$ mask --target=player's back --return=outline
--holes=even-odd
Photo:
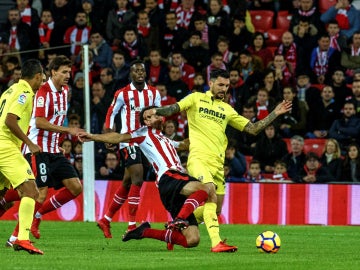
[[[5,123],[8,113],[14,114],[18,116],[18,124],[22,131],[26,134],[29,124],[33,104],[32,102],[34,94],[32,90],[30,85],[24,80],[20,80],[19,82],[13,85],[3,93],[0,99],[0,140],[10,140],[20,148],[22,141],[13,134],[9,129]]]

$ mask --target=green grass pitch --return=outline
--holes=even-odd
[[[167,251],[165,243],[153,239],[133,240],[125,243],[121,241],[121,237],[126,228],[126,223],[112,223],[113,239],[105,239],[94,222],[59,222],[43,221],[41,225],[41,239],[33,239],[36,246],[44,251],[46,255],[31,255],[24,251],[16,252],[12,249],[3,247],[15,224],[15,221],[0,221],[0,238],[2,242],[0,249],[0,269],[47,269],[52,270],[63,269],[67,270],[76,269],[164,269],[171,270],[176,269],[205,270],[219,269],[223,270],[232,269],[292,269],[303,269],[307,270],[316,269],[325,269],[329,270],[338,269],[360,269],[360,256],[359,245],[360,227],[354,226],[286,226],[264,225],[221,225],[220,230],[223,238],[227,238],[229,243],[238,246],[238,251],[234,253],[223,253],[215,254],[210,252],[210,241],[204,225],[200,225],[201,241],[198,247],[190,249],[185,249],[177,245],[173,251]],[[258,252],[255,246],[255,240],[258,234],[265,230],[272,230],[278,233],[281,238],[282,244],[278,254],[268,254]],[[163,224],[152,224],[152,228],[163,228]]]

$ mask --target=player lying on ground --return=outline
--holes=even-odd
[[[200,236],[196,220],[192,212],[200,205],[208,199],[208,190],[205,185],[196,179],[186,174],[184,169],[181,165],[180,159],[176,151],[175,147],[179,148],[184,147],[184,142],[176,142],[169,139],[162,134],[162,127],[163,117],[155,115],[151,109],[156,106],[150,106],[143,109],[140,114],[140,123],[145,126],[138,129],[130,133],[120,134],[115,132],[103,134],[92,134],[81,132],[77,135],[81,141],[93,141],[116,144],[122,142],[134,142],[138,144],[141,150],[153,166],[157,176],[156,183],[158,187],[161,199],[163,204],[173,217],[173,221],[168,223],[166,230],[151,229],[149,222],[144,222],[137,228],[126,233],[123,237],[123,241],[127,241],[131,239],[151,238],[160,240],[169,243],[168,248],[172,248],[171,244],[176,244],[187,248],[197,246],[200,240]]]

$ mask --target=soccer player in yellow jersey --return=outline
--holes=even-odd
[[[213,70],[210,75],[210,79],[209,83],[210,89],[205,93],[196,92],[189,95],[177,103],[167,106],[154,109],[158,115],[169,116],[180,111],[186,110],[189,126],[190,152],[187,167],[189,174],[199,179],[208,186],[210,191],[208,200],[202,209],[204,213],[199,213],[201,206],[195,213],[199,221],[202,215],[208,231],[212,245],[211,252],[235,252],[237,247],[226,244],[220,237],[217,215],[221,212],[221,207],[225,193],[224,166],[225,151],[227,146],[227,138],[225,134],[225,127],[229,125],[241,131],[256,135],[279,116],[291,110],[292,103],[286,100],[277,105],[275,109],[264,119],[255,123],[251,122],[237,113],[231,106],[223,101],[230,83],[228,71],[222,70]]]
[[[19,209],[19,231],[18,238],[13,245],[14,250],[25,250],[32,254],[43,254],[43,252],[32,245],[29,239],[29,233],[33,218],[35,204],[35,200],[38,196],[39,192],[35,183],[35,177],[29,164],[21,153],[21,147],[22,143],[27,144],[31,150],[32,154],[38,154],[42,149],[37,145],[31,142],[26,135],[28,128],[33,106],[33,101],[34,95],[42,83],[43,79],[43,71],[40,61],[31,59],[24,62],[22,68],[22,78],[3,93],[0,99],[0,191],[12,187],[18,191],[21,198]]]

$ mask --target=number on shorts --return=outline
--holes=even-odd
[[[39,163],[40,176],[41,175],[47,175],[47,171],[46,164],[44,163]]]

